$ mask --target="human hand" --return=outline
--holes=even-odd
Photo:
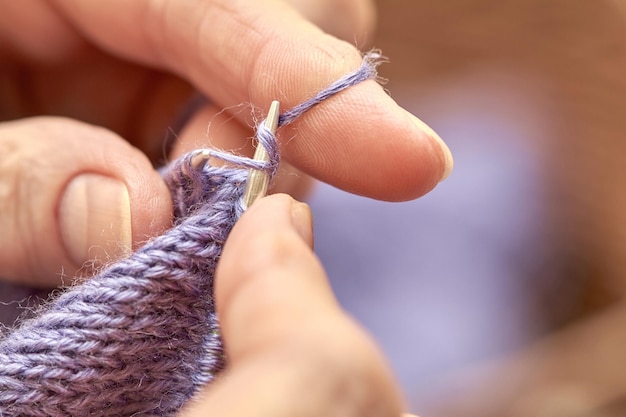
[[[171,206],[169,194],[145,155],[158,155],[163,145],[160,136],[181,104],[196,89],[214,102],[200,109],[181,132],[171,157],[200,144],[198,131],[211,121],[210,144],[227,149],[250,147],[246,115],[234,107],[245,101],[262,110],[277,98],[286,110],[359,65],[361,57],[354,47],[322,32],[284,1],[209,0],[202,2],[52,0],[48,2],[4,2],[0,7],[0,54],[3,63],[1,84],[8,94],[1,94],[0,119],[15,119],[35,114],[58,114],[73,117],[25,119],[0,124],[0,264],[3,278],[40,285],[57,284],[60,266],[70,277],[87,259],[116,257],[170,226]],[[395,104],[374,81],[364,83],[321,105],[282,132],[281,146],[285,159],[304,172],[348,191],[380,199],[399,200],[414,198],[430,190],[451,168],[451,157],[434,133]],[[349,11],[368,11],[367,1],[302,1],[293,2],[330,28],[341,27],[341,16],[354,16],[352,25],[362,31],[371,19]],[[338,5],[345,5],[347,14],[335,12]]]
[[[399,417],[403,408],[397,385],[377,347],[359,326],[343,312],[334,297],[322,267],[311,249],[313,239],[310,213],[307,206],[285,195],[275,195],[257,201],[242,217],[229,236],[216,272],[215,290],[217,306],[229,367],[180,413],[185,417],[217,415],[230,417],[241,416],[388,416]]]

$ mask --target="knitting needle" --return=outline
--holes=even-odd
[[[269,183],[269,178],[268,174],[262,171],[250,169],[243,198],[246,209],[257,199],[263,197],[267,194]],[[280,112],[280,106],[278,101],[273,101],[269,109],[265,123],[267,128],[274,134],[276,133]],[[269,156],[266,149],[258,142],[254,156],[254,160],[269,162]]]

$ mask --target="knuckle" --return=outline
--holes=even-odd
[[[12,226],[28,226],[28,222],[18,221],[30,214],[30,208],[29,199],[36,194],[38,188],[43,186],[41,176],[36,173],[41,171],[41,158],[37,158],[34,154],[37,147],[24,144],[20,135],[3,132],[0,135],[0,173],[0,208],[3,220],[12,219]]]
[[[0,264],[4,278],[37,285],[49,285],[50,277],[41,275],[47,272],[41,268],[51,264],[56,265],[63,255],[57,249],[57,240],[55,216],[56,190],[63,178],[52,162],[50,155],[59,150],[54,148],[54,140],[49,140],[54,124],[45,119],[33,118],[25,121],[8,122],[0,126]]]
[[[361,62],[361,56],[357,49],[349,43],[337,39],[329,35],[319,32],[311,31],[310,36],[292,38],[284,36],[269,37],[263,47],[258,50],[248,77],[252,100],[257,101],[267,96],[276,97],[285,97],[284,104],[287,108],[294,106],[309,97],[312,92],[321,90],[342,76],[358,67]]]
[[[32,158],[30,147],[21,145],[19,136],[6,132],[0,132],[0,139],[0,184],[0,229],[2,233],[0,237],[0,264],[5,266],[14,264],[13,260],[19,258],[17,254],[34,255],[33,239],[28,238],[34,234],[33,226],[35,218],[30,198],[37,193],[37,188],[42,185],[34,173],[37,169],[38,162],[36,158]],[[9,268],[9,276],[14,268]],[[24,265],[28,266],[29,262]]]

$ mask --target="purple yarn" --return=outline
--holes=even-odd
[[[374,50],[364,55],[361,65],[359,69],[342,77],[334,82],[327,88],[319,92],[313,97],[305,101],[280,115],[278,127],[290,124],[303,114],[318,104],[349,87],[369,79],[375,79],[377,76],[377,68],[380,63],[383,62],[384,58],[379,51]]]
[[[126,259],[122,259],[85,282],[69,289],[48,305],[39,316],[24,322],[0,340],[0,416],[169,416],[174,414],[225,366],[225,362],[212,293],[214,273],[223,245],[234,224],[244,210],[242,196],[249,168],[260,169],[274,175],[280,161],[275,136],[260,123],[257,134],[258,142],[268,150],[271,162],[265,163],[214,150],[191,152],[168,166],[164,174],[174,201],[176,222],[173,228],[148,243]],[[365,56],[361,67],[309,100],[280,115],[280,125],[288,124],[312,107],[344,89],[375,76],[379,54],[371,53]],[[227,161],[224,167],[211,166],[208,156]]]

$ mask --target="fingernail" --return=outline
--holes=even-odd
[[[435,131],[422,121],[413,115],[409,113],[410,116],[413,121],[420,129],[426,133],[438,143],[444,156],[444,160],[445,166],[440,182],[448,178],[452,171],[454,166],[454,162],[452,154],[450,150],[446,144],[442,139]]]
[[[313,233],[312,214],[310,208],[307,204],[293,200],[292,199],[291,208],[291,221],[293,226],[296,231],[311,248],[313,247]]]
[[[107,263],[116,258],[130,253],[132,244],[131,217],[129,194],[125,185],[120,181],[107,177],[95,174],[83,174],[73,179],[66,188],[59,207],[59,218],[61,238],[70,257],[79,267],[87,261],[95,261],[96,265]]]

